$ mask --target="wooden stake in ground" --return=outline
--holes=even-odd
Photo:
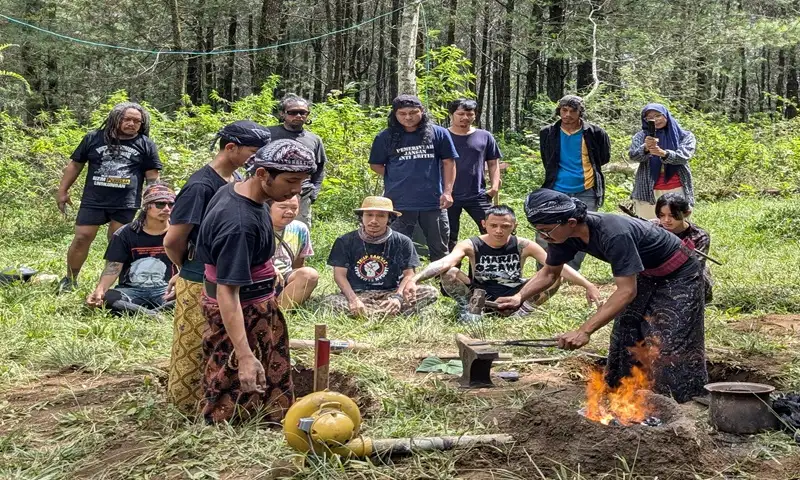
[[[314,378],[313,391],[321,391],[327,389],[329,385],[330,341],[326,338],[327,334],[327,326],[324,324],[317,324],[315,327],[315,349]]]

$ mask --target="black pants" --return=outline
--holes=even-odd
[[[441,210],[419,211],[399,211],[403,214],[392,224],[392,229],[409,237],[412,238],[415,226],[419,224],[425,237],[429,252],[430,260],[434,261],[444,257],[448,254],[447,241],[449,237],[449,224],[446,210]]]
[[[448,247],[451,252],[459,240],[460,224],[460,217],[463,210],[467,212],[476,224],[481,234],[487,233],[480,222],[485,219],[486,212],[492,205],[487,195],[470,202],[461,202],[455,201],[453,205],[447,209],[447,213],[450,229]]]

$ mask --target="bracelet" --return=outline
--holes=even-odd
[[[403,300],[403,296],[397,293],[395,293],[390,295],[386,298],[391,299],[395,299],[399,301],[402,305]]]

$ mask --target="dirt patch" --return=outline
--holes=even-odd
[[[785,386],[785,374],[781,371],[789,360],[771,356],[753,355],[742,359],[728,361],[718,360],[707,360],[707,367],[709,378],[709,383],[720,382],[746,382],[767,384],[774,386],[780,390]]]
[[[378,402],[361,389],[355,379],[341,372],[333,371],[329,375],[329,388],[328,390],[346,395],[355,401],[363,417],[368,419],[372,412],[377,408]],[[298,399],[313,392],[313,382],[314,374],[313,369],[299,364],[293,368],[292,375],[295,391],[295,397]]]
[[[458,468],[465,471],[490,468],[505,468],[525,478],[539,477],[538,468],[543,472],[562,467],[585,474],[598,475],[613,472],[621,466],[619,458],[623,458],[637,475],[657,475],[661,478],[688,478],[698,466],[708,466],[715,458],[709,455],[713,445],[708,435],[696,428],[695,421],[682,414],[682,407],[666,397],[654,395],[653,401],[657,414],[665,423],[657,427],[639,425],[626,427],[608,426],[590,421],[577,413],[580,407],[581,391],[576,388],[532,398],[510,422],[500,421],[498,426],[514,436],[517,443],[500,467],[496,453],[479,451],[459,460]]]
[[[791,336],[800,337],[800,315],[793,314],[784,315],[772,314],[763,316],[744,319],[738,321],[732,324],[731,329],[742,332],[758,332],[773,336]]]

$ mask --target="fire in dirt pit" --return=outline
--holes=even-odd
[[[629,426],[638,424],[650,426],[657,426],[661,424],[660,420],[652,415],[652,406],[649,400],[651,393],[651,376],[652,364],[658,353],[658,348],[654,345],[647,345],[643,343],[629,349],[642,366],[633,366],[629,375],[621,379],[619,385],[613,388],[609,387],[605,381],[603,371],[596,369],[590,370],[586,391],[586,406],[579,412],[589,419],[607,425]]]

